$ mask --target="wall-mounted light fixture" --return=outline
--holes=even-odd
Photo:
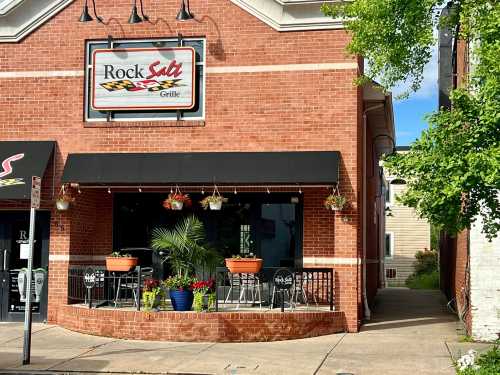
[[[190,20],[194,18],[190,11],[189,6],[189,0],[181,0],[181,6],[176,18],[179,21],[186,21]]]
[[[140,23],[144,21],[148,21],[149,17],[148,16],[144,14],[142,0],[140,0],[140,9],[142,17],[140,15],[139,17],[137,6],[137,1],[135,0],[134,1],[131,14],[128,21],[129,24],[133,24]]]
[[[86,0],[85,1],[82,13],[79,19],[79,22],[88,22],[93,20],[93,17],[90,15],[88,7],[88,1]],[[98,22],[103,23],[103,21],[102,17],[98,16],[96,10],[95,0],[92,0],[93,9],[94,15],[95,17]]]
[[[142,0],[139,1],[140,5],[140,10],[137,5],[137,0],[134,0],[133,3],[131,14],[128,20],[128,24],[135,24],[140,23],[144,21],[149,21],[149,17],[146,15],[144,13]],[[176,20],[181,21],[187,21],[195,18],[190,11],[189,4],[189,0],[181,0],[180,8],[176,16]],[[82,12],[78,22],[89,22],[94,20],[89,11],[88,0],[85,1]],[[103,18],[98,15],[96,11],[96,7],[95,0],[91,0],[94,16],[98,22],[103,23]]]

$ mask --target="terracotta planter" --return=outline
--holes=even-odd
[[[106,257],[106,269],[109,271],[116,271],[127,272],[129,271],[136,266],[138,262],[138,258],[136,257]]]
[[[227,258],[225,261],[227,267],[231,273],[257,273],[261,270],[262,266],[262,259],[258,258],[244,258],[240,259],[232,258]]]

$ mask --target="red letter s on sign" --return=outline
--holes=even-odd
[[[23,158],[25,154],[16,154],[4,160],[1,165],[3,169],[3,172],[0,172],[0,178],[7,176],[12,173],[13,169],[11,165],[11,162],[19,160]]]

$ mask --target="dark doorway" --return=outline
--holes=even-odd
[[[19,286],[19,274],[22,269],[27,267],[26,253],[29,233],[29,212],[25,211],[11,212],[2,211],[0,215],[0,321],[22,321],[24,317],[24,302],[23,293]],[[36,217],[35,242],[33,264],[33,269],[37,276],[33,278],[32,284],[33,296],[33,321],[45,321],[47,314],[47,293],[50,213],[46,211],[38,211]],[[37,281],[38,286],[34,286]]]
[[[203,210],[198,202],[204,197],[200,194],[190,194],[193,202],[192,206],[181,211],[166,210],[162,205],[168,194],[156,193],[116,193],[114,203],[114,249],[150,247],[151,231],[157,227],[172,227],[184,216],[194,214],[202,220],[205,226],[207,239],[219,252],[224,257],[230,257],[237,254],[246,255],[253,254],[264,259],[264,267],[293,266],[302,266],[302,230],[303,212],[301,195],[290,193],[239,193],[228,193],[222,194],[230,200],[224,204],[221,211]]]

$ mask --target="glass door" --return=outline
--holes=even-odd
[[[28,260],[29,212],[0,212],[0,264],[1,268],[0,281],[0,321],[22,321],[24,317],[25,302],[27,285],[26,284],[27,277],[26,272]],[[46,319],[47,304],[48,260],[49,213],[41,211],[37,213],[33,259],[32,296],[33,321],[42,321]]]

